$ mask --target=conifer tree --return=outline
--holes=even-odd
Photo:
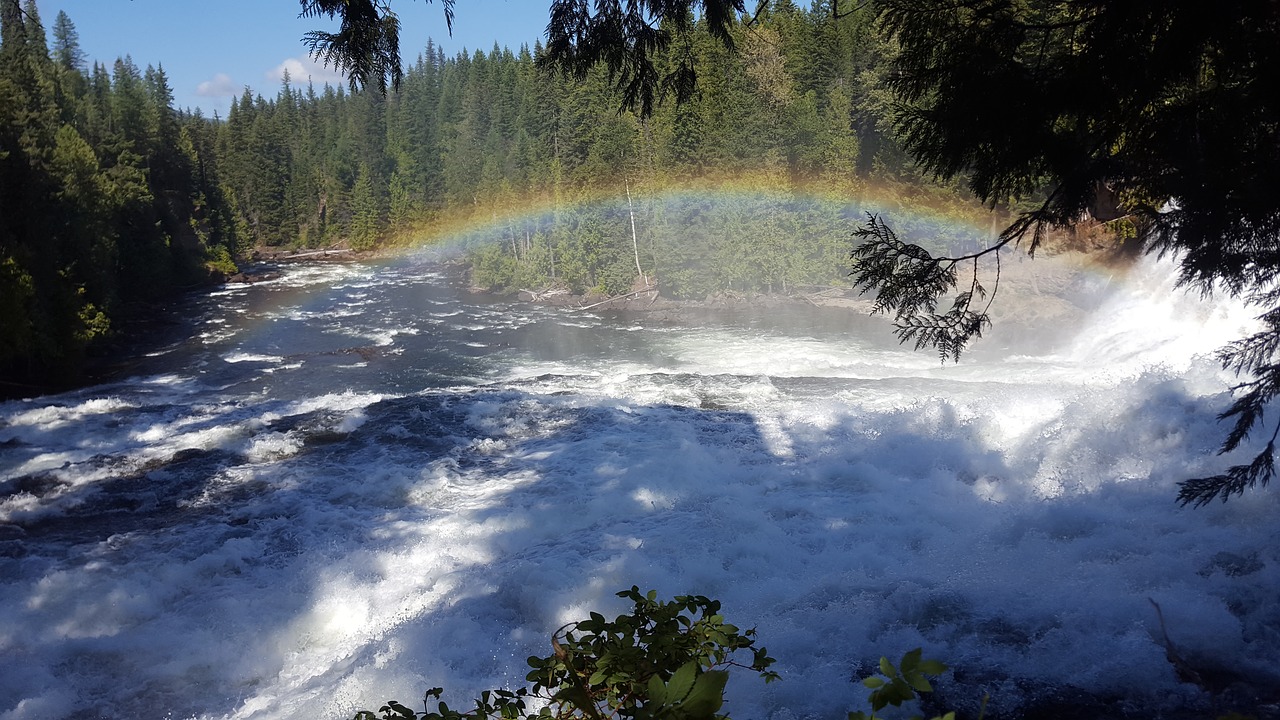
[[[353,248],[359,250],[367,250],[375,246],[382,229],[382,214],[374,184],[374,174],[367,163],[361,163],[351,195],[352,218],[350,232],[350,241]]]
[[[70,18],[65,11],[60,10],[56,17],[53,29],[54,42],[53,49],[53,57],[57,64],[66,70],[82,71],[86,66],[86,56],[79,44],[79,34]]]

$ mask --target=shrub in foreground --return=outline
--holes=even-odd
[[[755,646],[755,630],[742,631],[723,620],[719,602],[703,596],[677,596],[671,601],[659,601],[655,590],[643,595],[636,586],[616,594],[633,602],[633,611],[609,621],[598,613],[558,629],[551,638],[552,655],[529,658],[528,688],[484,691],[469,710],[455,710],[442,701],[443,688],[428,689],[422,714],[396,701],[389,701],[375,712],[360,710],[353,720],[450,720],[580,718],[591,720],[708,720],[726,718],[720,712],[731,667],[757,672],[766,683],[780,679],[765,648]],[[887,706],[897,707],[932,689],[925,677],[946,671],[944,664],[923,658],[919,649],[908,652],[896,666],[884,657],[879,664],[884,677],[872,677],[862,681],[870,692],[871,714],[849,713],[849,720],[872,720]],[[936,720],[955,720],[952,712]]]

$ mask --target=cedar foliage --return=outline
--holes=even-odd
[[[400,27],[398,18],[385,0],[301,0],[301,17],[323,17],[340,19],[340,28],[336,34],[318,30],[309,32],[302,38],[312,55],[326,64],[342,68],[347,73],[352,91],[362,87],[376,87],[385,92],[389,84],[398,90],[403,74],[400,58],[399,32]],[[454,0],[441,0],[447,25],[452,26]]]
[[[1241,297],[1263,308],[1264,331],[1221,350],[1222,365],[1248,378],[1237,387],[1238,399],[1221,417],[1234,423],[1220,452],[1232,452],[1264,423],[1264,410],[1280,393],[1279,293],[1274,284],[1280,273],[1280,203],[1273,190],[1280,185],[1280,17],[1269,4],[1245,1],[1214,4],[1040,0],[1018,4],[994,0],[963,2],[884,0],[877,8],[878,25],[900,48],[887,82],[899,102],[893,122],[903,146],[927,170],[942,178],[963,177],[976,197],[991,204],[1032,200],[1032,204],[1002,234],[995,247],[1024,241],[1033,253],[1047,227],[1068,227],[1086,216],[1125,223],[1140,248],[1174,255],[1180,265],[1182,286]],[[854,274],[865,287],[893,296],[904,340],[914,331],[951,355],[981,331],[981,323],[952,322],[956,316],[933,314],[936,296],[955,289],[955,279],[931,286],[925,298],[895,290],[905,279],[882,274],[874,264],[858,264]],[[1278,424],[1260,455],[1221,474],[1182,482],[1178,501],[1199,506],[1269,482],[1275,475],[1273,453]],[[953,267],[955,259],[898,253],[914,263]],[[989,98],[991,88],[999,88],[999,102]],[[962,292],[956,307],[968,305]]]

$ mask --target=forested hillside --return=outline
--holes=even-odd
[[[8,392],[23,393],[29,386],[64,382],[77,376],[87,347],[110,330],[112,318],[129,302],[156,300],[184,287],[208,281],[213,273],[234,269],[230,258],[241,246],[235,211],[223,194],[213,150],[218,127],[202,119],[174,112],[170,87],[161,66],[139,69],[129,57],[117,59],[110,69],[100,63],[87,67],[72,20],[60,13],[53,24],[51,47],[34,1],[28,0],[20,11],[16,3],[0,4],[3,34],[0,43],[0,289],[0,375]]]
[[[620,110],[621,98],[602,69],[580,82],[537,68],[541,46],[447,55],[431,40],[407,68],[397,91],[349,90],[286,79],[270,98],[246,88],[223,119],[175,109],[162,65],[140,70],[129,57],[87,66],[71,18],[59,13],[49,42],[33,0],[20,13],[6,2],[0,68],[0,194],[6,210],[0,216],[0,377],[36,386],[75,377],[86,350],[129,302],[153,300],[220,277],[250,248],[278,246],[375,248],[386,243],[405,244],[463,228],[478,284],[495,289],[559,285],[574,291],[624,292],[642,278],[672,297],[699,297],[722,290],[767,292],[842,281],[847,271],[851,226],[870,187],[883,200],[972,208],[955,190],[926,183],[888,136],[889,107],[881,82],[893,49],[875,35],[869,18],[858,11],[838,18],[821,2],[804,11],[788,1],[775,3],[751,22],[736,24],[732,52],[697,23],[670,51],[696,57],[700,93],[684,105],[667,100],[647,119]],[[708,187],[735,191],[712,206],[688,190]]]

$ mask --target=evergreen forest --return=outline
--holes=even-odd
[[[75,382],[87,358],[131,316],[176,293],[224,280],[257,249],[344,247],[360,251],[461,236],[478,286],[498,291],[532,288],[611,294],[654,285],[668,298],[700,298],[717,292],[788,292],[807,286],[847,283],[852,228],[867,207],[864,198],[978,214],[983,211],[952,185],[937,184],[916,170],[891,136],[891,99],[883,83],[895,50],[875,32],[869,12],[836,13],[821,1],[806,10],[784,0],[732,25],[732,49],[697,20],[666,53],[696,58],[698,93],[686,103],[661,102],[647,118],[622,110],[623,98],[602,67],[577,80],[537,67],[542,45],[448,54],[430,39],[406,67],[398,89],[347,89],[288,77],[268,95],[246,87],[224,118],[177,108],[160,58],[142,70],[130,56],[88,64],[72,19],[60,12],[46,31],[35,0],[4,3],[0,80],[0,372],[10,396]],[[712,205],[698,199],[706,187],[729,199]]]

